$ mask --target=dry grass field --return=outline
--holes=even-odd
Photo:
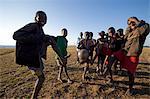
[[[65,99],[81,99],[79,98],[88,99],[137,99],[150,99],[150,48],[144,48],[142,54],[140,58],[140,62],[137,69],[134,89],[135,87],[136,93],[133,95],[126,95],[125,93],[128,87],[128,80],[126,71],[125,71],[121,74],[114,75],[115,84],[114,88],[109,82],[108,84],[108,79],[104,78],[100,76],[96,75],[95,71],[96,65],[90,66],[90,70],[88,75],[89,79],[89,80],[82,82],[81,77],[81,76],[83,72],[83,66],[77,65],[76,62],[76,51],[75,47],[69,47],[67,52],[71,53],[71,57],[68,59],[68,63],[67,67],[70,77],[74,82],[73,84],[63,83],[57,81],[58,68],[55,62],[55,54],[51,48],[48,48],[48,53],[47,60],[43,63],[45,63],[45,67],[44,71],[46,79],[43,86],[42,90],[41,90],[39,95],[39,99],[56,99],[62,98]],[[8,99],[12,98],[16,99],[20,99],[24,98],[25,99],[29,99],[31,95],[34,85],[36,79],[28,69],[28,68],[24,66],[22,67],[14,63],[15,55],[15,49],[13,48],[1,48],[0,51],[0,98],[3,99]],[[63,75],[64,81],[67,78]]]

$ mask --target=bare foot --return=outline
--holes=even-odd
[[[85,76],[83,74],[82,76],[82,80],[84,81],[85,80]]]
[[[57,78],[57,80],[59,80],[62,84],[63,82],[63,80],[61,78]]]
[[[69,84],[72,84],[73,83],[69,78],[67,83]]]

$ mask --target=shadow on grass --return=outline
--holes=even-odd
[[[75,67],[67,67],[67,70],[72,72],[77,71],[83,71],[85,69],[82,67],[77,66]]]
[[[138,71],[134,74],[137,75],[134,77],[139,78],[143,78],[150,79],[150,73],[146,72],[142,71],[144,72],[140,71]],[[128,77],[128,72],[123,70],[122,69],[120,74],[118,72],[117,75],[120,76],[124,76]],[[121,70],[117,71],[119,72]]]
[[[138,64],[145,65],[150,65],[150,63],[142,62],[141,62]]]
[[[149,84],[143,83],[139,83],[135,82],[135,85],[139,85],[144,86],[140,89],[135,88],[134,90],[134,93],[131,95],[150,95],[150,88]],[[125,93],[128,88],[128,81],[114,81],[115,86],[115,90],[113,91],[123,90]],[[113,87],[113,85],[111,84],[106,84],[92,83],[94,82],[90,83],[92,82],[87,82],[82,84],[96,85],[99,85],[99,90],[106,90]],[[126,87],[124,87],[121,85],[118,84],[121,83],[126,85]]]

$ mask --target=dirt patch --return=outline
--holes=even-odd
[[[113,99],[111,98],[118,99],[130,99],[134,98],[143,99],[149,99],[150,97],[150,69],[149,64],[139,64],[137,69],[134,88],[136,93],[133,95],[127,95],[125,94],[128,87],[128,80],[127,73],[124,69],[120,75],[120,73],[114,74],[114,85],[110,84],[108,79],[105,78],[101,76],[96,75],[95,71],[96,69],[96,63],[92,66],[90,66],[90,72],[89,72],[87,81],[82,81],[81,79],[83,71],[83,66],[77,65],[76,62],[76,51],[75,47],[69,47],[68,50],[70,54],[71,52],[71,56],[68,60],[68,72],[70,76],[70,77],[74,82],[73,84],[63,83],[60,82],[56,80],[58,73],[58,68],[56,65],[55,58],[55,54],[51,48],[48,48],[48,55],[47,60],[43,63],[45,63],[45,67],[44,71],[46,78],[45,82],[44,82],[42,90],[41,90],[38,98],[40,99],[47,98],[64,98],[68,99],[77,98],[87,98],[92,99],[90,98],[103,99]],[[28,69],[28,68],[24,66],[22,67],[14,63],[15,55],[15,49],[0,49],[0,98],[4,99],[9,98],[27,98],[27,99],[31,97],[32,92],[36,78],[31,73]],[[143,52],[140,58],[140,62],[146,63],[150,62],[149,58],[150,54],[150,49],[144,48]],[[66,81],[66,78],[64,74],[62,79]]]

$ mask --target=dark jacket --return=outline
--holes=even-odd
[[[126,31],[124,38],[126,42],[125,43],[125,47],[123,49],[127,52],[127,56],[139,56],[141,54],[145,40],[146,40],[146,36],[149,34],[150,30],[149,24],[148,24],[144,22],[140,22],[138,26],[135,30],[131,31],[130,28],[127,28]]]
[[[39,66],[40,68],[40,59],[41,57],[46,58],[46,54],[47,46],[45,42],[44,44],[44,39],[45,35],[41,26],[37,23],[30,23],[26,25],[20,29],[15,32],[14,31],[13,39],[16,40],[16,63],[22,65],[30,66],[38,68]]]

